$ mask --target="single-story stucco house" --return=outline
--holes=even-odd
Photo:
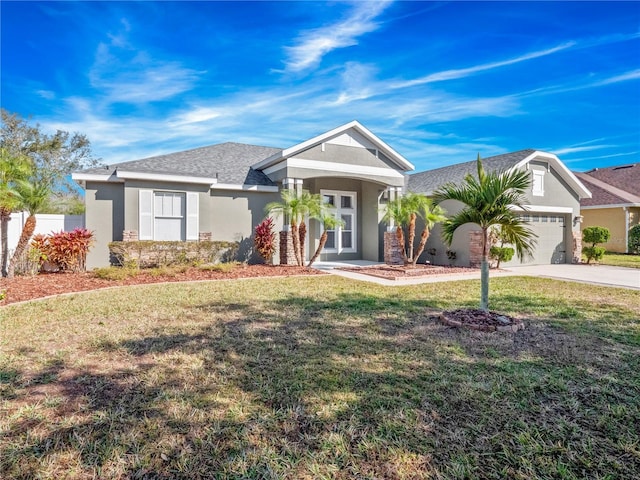
[[[612,252],[628,253],[628,233],[633,226],[640,223],[640,164],[629,164],[604,168],[598,168],[582,173],[576,173],[577,177],[587,186],[592,193],[592,197],[581,199],[581,213],[583,217],[582,228],[593,226],[599,226],[608,228],[611,235],[610,240],[601,246]]]
[[[87,257],[88,268],[107,265],[109,261],[108,242],[122,240],[173,240],[196,241],[205,239],[243,242],[251,238],[254,228],[265,216],[265,205],[280,200],[280,190],[286,188],[318,193],[335,206],[337,215],[344,221],[324,248],[320,259],[324,261],[351,260],[381,261],[384,257],[384,233],[388,227],[382,220],[384,203],[408,190],[430,194],[439,181],[450,181],[462,176],[474,162],[412,175],[407,174],[415,168],[408,160],[358,122],[354,121],[285,149],[233,143],[226,143],[76,172],[72,177],[85,189],[86,227],[95,232],[96,244]],[[533,183],[531,220],[540,236],[541,252],[534,257],[533,263],[572,262],[572,233],[580,229],[573,221],[579,214],[579,201],[590,194],[575,176],[552,154],[529,150],[486,159],[487,168],[525,168],[532,172]],[[458,250],[457,265],[473,263],[468,253],[471,235],[467,232],[458,233],[452,249]],[[321,223],[310,221],[305,256],[310,257],[317,247],[322,230]],[[435,231],[431,241],[440,252],[446,251]]]

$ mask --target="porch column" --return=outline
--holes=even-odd
[[[402,195],[402,187],[398,187],[388,186],[387,189],[388,202],[392,202],[398,200]],[[391,218],[387,227],[387,232],[395,231],[396,225],[395,227],[395,222],[393,218]]]

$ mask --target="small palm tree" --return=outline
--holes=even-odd
[[[315,218],[323,223],[324,228],[320,238],[319,244],[314,254],[306,266],[310,267],[317,260],[327,241],[328,237],[328,230],[334,230],[339,226],[343,226],[345,222],[336,218],[334,210],[329,208],[327,204],[323,204],[319,215]]]
[[[303,250],[306,234],[306,225],[304,221],[305,215],[312,215],[319,210],[321,201],[320,195],[314,194],[304,191],[299,195],[293,190],[284,189],[281,193],[281,202],[271,202],[264,208],[269,215],[282,216],[289,219],[294,250],[296,261],[299,266],[304,266],[304,257]]]
[[[8,278],[14,277],[16,262],[22,255],[26,249],[36,226],[36,215],[47,202],[51,193],[51,188],[49,184],[45,182],[34,182],[20,181],[16,183],[16,189],[19,199],[19,207],[27,211],[29,215],[25,222],[17,245],[8,268]]]
[[[1,258],[0,271],[3,278],[8,275],[7,267],[8,261],[8,224],[12,211],[19,207],[20,201],[19,195],[16,189],[16,182],[26,180],[31,173],[31,166],[28,158],[20,156],[11,156],[7,148],[1,146],[0,151],[0,242]]]
[[[464,203],[464,208],[443,222],[443,237],[450,246],[455,232],[460,226],[471,223],[478,225],[482,232],[481,291],[480,309],[488,311],[489,275],[489,253],[490,247],[489,230],[493,225],[500,226],[507,232],[510,241],[514,246],[520,260],[533,253],[536,235],[516,214],[513,207],[525,210],[525,193],[531,184],[527,171],[514,170],[502,172],[485,172],[479,154],[477,160],[477,179],[469,173],[461,184],[448,183],[439,188],[434,195],[437,203],[450,199]]]
[[[432,200],[426,196],[420,195],[420,200],[417,204],[418,214],[424,222],[424,226],[416,253],[413,259],[413,266],[415,266],[420,256],[423,252],[430,234],[430,231],[436,223],[444,222],[446,218],[444,209],[438,205],[434,205]]]
[[[407,215],[406,204],[402,202],[402,198],[398,198],[389,201],[385,206],[383,212],[383,220],[389,225],[392,221],[396,226],[396,236],[401,255],[405,264],[407,263],[407,254],[405,246],[405,239],[403,227],[409,222],[409,216]]]

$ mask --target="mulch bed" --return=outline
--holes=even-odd
[[[454,327],[459,327],[488,332],[495,331],[517,332],[519,330],[524,329],[524,324],[521,320],[493,311],[485,311],[477,309],[458,309],[451,311],[444,311],[439,316],[439,320],[445,324]]]
[[[476,268],[433,265],[426,265],[422,264],[417,266],[387,265],[378,265],[359,267],[341,267],[339,270],[347,271],[392,280],[421,277],[435,275],[445,275],[465,273],[472,273],[480,270]]]
[[[297,275],[323,275],[324,273],[316,269],[303,267],[271,265],[240,265],[230,271],[226,272],[209,271],[197,268],[190,268],[184,272],[177,272],[170,275],[155,275],[149,272],[142,271],[135,276],[120,280],[112,280],[97,278],[92,272],[72,273],[43,273],[33,276],[19,276],[12,279],[0,278],[0,293],[5,292],[5,299],[0,301],[0,306],[18,302],[60,294],[93,290],[108,287],[158,283],[229,279],[290,276]]]

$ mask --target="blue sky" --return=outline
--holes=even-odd
[[[516,150],[534,148],[556,153],[573,171],[636,162],[640,157],[640,2],[146,2],[1,2],[1,107],[31,118],[46,130],[61,129],[86,133],[105,164],[231,141],[285,148],[356,118],[422,170]]]

